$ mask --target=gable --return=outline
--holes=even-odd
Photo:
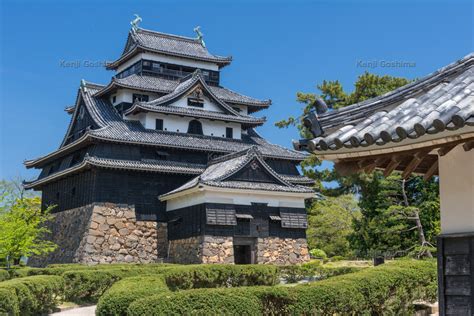
[[[68,144],[76,140],[82,136],[86,131],[88,127],[92,128],[92,129],[97,127],[90,114],[82,101],[76,110],[72,119],[71,126],[69,129],[68,133],[65,138],[65,142],[64,142],[63,146]]]
[[[262,164],[257,159],[253,159],[253,160],[240,170],[225,180],[234,181],[241,181],[256,182],[273,183],[281,185],[281,182],[277,180],[274,176],[270,174]]]
[[[199,91],[198,87],[195,88],[188,93],[182,96],[182,97],[170,104],[170,106],[174,106],[193,109],[200,110],[210,111],[222,113],[228,113],[228,111],[221,106],[212,98],[211,98],[209,94],[200,92]]]

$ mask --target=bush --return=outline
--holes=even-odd
[[[143,276],[132,278],[126,278],[116,283],[100,298],[97,310],[98,315],[125,315],[128,305],[137,299],[174,290],[180,290],[202,288],[225,287],[231,287],[249,285],[273,285],[277,283],[278,279],[278,270],[275,266],[253,265],[240,266],[232,265],[191,265],[185,266],[173,267],[164,271],[163,276]]]
[[[311,257],[321,259],[327,259],[327,255],[324,250],[320,249],[311,249],[309,252]]]
[[[135,301],[128,308],[128,315],[158,315],[199,314],[235,314],[300,315],[385,315],[412,314],[412,302],[417,299],[436,300],[436,295],[432,290],[436,283],[436,266],[435,261],[402,261],[390,263],[373,268],[367,268],[359,272],[337,276],[322,281],[291,287],[272,286],[242,287],[227,289],[210,289],[181,291],[153,296]],[[233,299],[242,303],[234,305]]]
[[[205,316],[212,315],[257,315],[261,313],[261,306],[257,297],[245,296],[241,296],[231,292],[227,293],[223,292],[209,291],[209,289],[199,289],[197,290],[183,291],[170,294],[166,293],[138,300],[131,304],[127,314],[132,316],[151,315],[201,315]]]
[[[3,281],[10,279],[10,275],[8,271],[3,269],[0,269],[0,282]]]
[[[105,265],[101,267],[97,266],[93,266],[88,269],[81,268],[77,270],[62,272],[62,275],[65,281],[65,296],[68,300],[79,303],[95,303],[104,293],[108,289],[116,282],[123,278],[136,276],[161,274],[175,267],[171,265],[157,265],[152,264],[148,265]],[[54,269],[64,269],[61,267],[51,268]]]
[[[17,298],[16,292],[14,288],[1,288],[0,286],[0,315],[19,315],[20,313],[18,297]]]
[[[173,269],[165,274],[166,283],[171,290],[179,290],[197,288],[232,287],[241,286],[268,285],[277,284],[279,275],[278,270],[275,266],[265,265],[247,265],[243,266],[235,265],[201,265],[199,266],[183,266]]]
[[[116,283],[99,299],[96,315],[126,315],[127,307],[134,301],[138,299],[162,293],[169,292],[163,276],[143,276],[141,277],[136,277],[126,278]]]
[[[0,304],[0,312],[15,315],[34,315],[47,313],[55,307],[58,299],[62,294],[64,286],[63,279],[58,276],[30,276],[32,277],[18,278],[0,283],[0,288],[2,300]]]
[[[330,258],[330,261],[333,262],[341,261],[345,259],[343,256],[334,256]]]
[[[347,267],[343,266],[339,267],[331,267],[321,266],[317,261],[300,265],[280,266],[280,275],[285,281],[289,283],[293,283],[297,282],[306,278],[314,280],[321,280],[326,279],[330,277],[356,272],[365,269],[360,267]]]
[[[107,271],[80,271],[72,271],[66,272],[62,275],[65,281],[65,297],[67,300],[79,303],[89,302],[96,302],[103,293],[121,278],[118,274]]]
[[[376,315],[389,314],[410,314],[413,300],[419,299],[436,300],[431,289],[436,282],[436,265],[434,261],[413,261],[409,260],[386,264],[375,268],[371,268],[355,273],[336,277],[323,281],[304,286],[298,286],[294,288],[294,294],[297,299],[287,307],[292,314],[360,314],[369,312]]]

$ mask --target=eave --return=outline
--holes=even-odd
[[[190,112],[182,111],[180,107],[164,106],[147,107],[142,104],[138,103],[134,103],[132,107],[125,112],[124,113],[125,116],[133,115],[141,112],[148,113],[148,112],[155,113],[159,113],[179,116],[192,117],[198,119],[200,118],[205,119],[217,121],[232,122],[238,123],[242,124],[247,127],[254,127],[263,125],[267,120],[264,118],[253,118],[233,116],[218,112],[214,113],[213,112],[207,113],[204,111],[201,112],[197,111],[188,111]]]
[[[137,54],[143,52],[149,52],[156,53],[164,55],[178,57],[193,60],[197,60],[217,64],[221,69],[232,62],[232,58],[231,56],[220,59],[207,58],[203,57],[191,56],[184,54],[175,53],[153,49],[136,44],[131,50],[114,61],[106,64],[106,70],[115,70],[123,63],[127,61],[133,57]]]
[[[294,197],[299,198],[310,199],[315,197],[315,193],[301,192],[287,192],[267,190],[251,190],[231,188],[226,188],[218,187],[200,183],[198,183],[192,187],[185,190],[170,194],[166,194],[159,196],[160,201],[166,201],[186,196],[192,194],[202,192],[213,192],[231,194],[233,193],[238,194],[248,194],[253,196],[264,195],[271,195],[277,198],[283,195],[286,197]]]
[[[56,180],[63,177],[68,176],[93,167],[105,169],[122,170],[130,170],[140,172],[153,172],[167,174],[174,174],[197,175],[203,171],[205,167],[195,164],[180,167],[178,162],[175,167],[167,161],[160,163],[160,161],[153,162],[153,163],[141,161],[135,161],[90,157],[86,156],[83,161],[79,164],[37,180],[24,184],[25,189],[29,189],[36,188],[42,185]]]
[[[36,168],[40,168],[51,160],[60,157],[76,150],[82,148],[91,143],[93,138],[89,131],[85,133],[85,134],[78,139],[60,148],[59,149],[39,158],[30,160],[25,160],[24,165],[29,169],[34,167]]]

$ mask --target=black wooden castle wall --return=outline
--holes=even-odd
[[[43,207],[50,205],[56,205],[53,212],[58,212],[86,205],[95,202],[107,202],[112,203],[134,205],[138,220],[149,220],[166,221],[166,214],[165,203],[159,201],[158,196],[168,192],[190,180],[194,176],[150,173],[144,172],[101,169],[94,169],[64,178],[43,187]]]
[[[474,315],[474,234],[464,234],[440,235],[437,242],[438,252],[438,285],[439,307],[440,315]]]
[[[153,220],[166,221],[165,204],[158,201],[158,196],[173,190],[196,176],[197,175],[179,175],[140,171],[130,171],[115,169],[98,169],[94,168],[61,178],[55,182],[51,182],[41,187],[43,195],[43,209],[50,205],[56,205],[54,212],[58,212],[87,205],[94,202],[107,202],[134,205],[138,216],[144,220]],[[203,167],[212,159],[222,154],[184,150],[173,148],[164,148],[149,146],[133,146],[124,144],[104,143],[100,142],[85,147],[49,163],[43,167],[39,179],[49,176],[72,167],[82,162],[85,156],[122,160],[141,161],[172,161],[202,165]],[[277,173],[292,175],[299,175],[295,162],[272,159],[266,161]],[[255,170],[246,169],[235,175],[236,179],[244,180],[269,182],[270,177],[261,167]],[[85,125],[78,124],[73,130],[81,130]],[[83,121],[87,121],[86,114]]]
[[[306,230],[302,228],[285,228],[281,227],[281,221],[276,221],[270,220],[269,215],[279,216],[281,211],[292,213],[306,214],[305,208],[271,207],[262,204],[246,205],[235,205],[212,203],[204,203],[168,212],[168,236],[169,240],[185,239],[191,237],[203,235],[224,236],[252,237],[261,238],[269,237],[292,238],[306,238]],[[237,225],[209,225],[206,221],[206,208],[216,208],[220,209],[233,208],[237,214],[246,214],[251,215],[254,219],[237,219]]]

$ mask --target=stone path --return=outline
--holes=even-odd
[[[54,316],[95,316],[96,305],[93,306],[91,306],[76,308],[70,309],[63,311],[51,314],[49,315]]]

